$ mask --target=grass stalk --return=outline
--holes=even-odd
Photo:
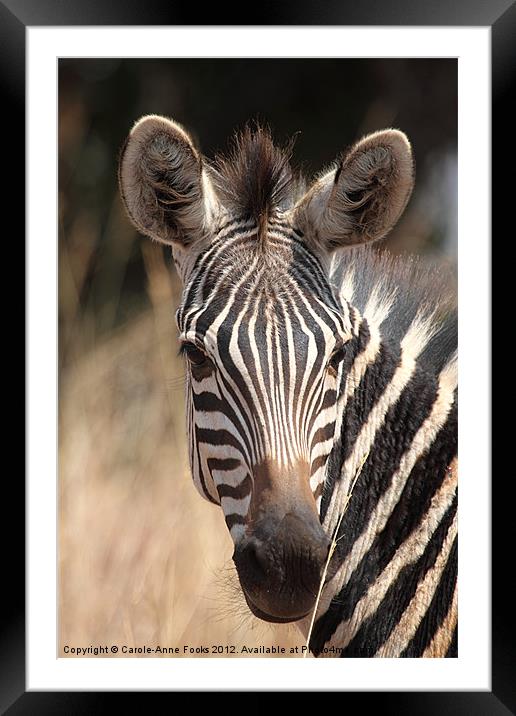
[[[329,566],[339,538],[337,536],[354,489],[370,451],[368,451],[363,457],[358,467],[346,497],[342,511],[336,526],[333,532],[332,539],[322,574],[318,591],[312,614],[310,625],[305,645],[306,647],[303,654],[303,658],[306,658],[309,652],[309,646],[317,612],[325,582]]]

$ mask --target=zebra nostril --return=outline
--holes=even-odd
[[[240,575],[243,576],[246,582],[250,582],[256,586],[260,585],[267,579],[270,569],[267,547],[261,540],[255,537],[251,537],[242,548],[235,552],[234,559],[235,564]]]
[[[262,543],[257,540],[250,543],[247,548],[247,558],[249,567],[252,572],[258,576],[265,577],[267,574],[267,563],[265,547]]]

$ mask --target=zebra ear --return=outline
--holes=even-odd
[[[324,175],[314,184],[294,210],[294,221],[305,234],[308,241],[313,240],[322,250],[331,251],[339,247],[356,245],[380,239],[388,233],[398,220],[410,197],[414,182],[414,165],[410,143],[403,132],[391,128],[368,135],[360,140],[338,163],[334,169]]]
[[[202,166],[201,156],[196,150],[190,137],[181,126],[166,118],[154,115],[143,117],[134,125],[121,152],[118,175],[121,195],[130,219],[139,231],[158,241],[170,244],[176,243],[186,247],[204,235],[217,208],[217,203],[208,177]]]

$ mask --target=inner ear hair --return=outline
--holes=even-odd
[[[197,239],[202,232],[205,218],[204,213],[202,170],[201,158],[188,134],[180,125],[166,118],[154,115],[149,115],[140,119],[134,126],[121,152],[119,164],[119,182],[121,195],[130,218],[138,230],[156,240],[166,243],[176,243],[185,246]]]
[[[297,219],[309,236],[313,236],[319,247],[330,252],[338,247],[357,245],[381,239],[389,232],[398,220],[408,201],[414,184],[414,164],[410,144],[404,133],[392,128],[370,134],[355,144],[333,169],[318,180],[297,208]]]

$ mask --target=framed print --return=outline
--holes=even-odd
[[[27,134],[9,146],[26,146],[26,215],[27,363],[26,599],[21,555],[13,549],[13,612],[1,646],[11,670],[1,694],[8,713],[102,709],[106,691],[347,691],[379,700],[395,713],[509,713],[515,706],[502,564],[495,558],[506,538],[505,504],[491,484],[489,352],[490,319],[490,227],[504,212],[503,192],[490,196],[490,136],[503,137],[514,66],[514,6],[486,8],[397,8],[338,10],[332,2],[321,13],[302,5],[298,17],[279,11],[245,24],[190,25],[188,16],[150,4],[144,18],[126,9],[52,8],[11,1],[1,5],[4,92]],[[462,407],[452,419],[456,398],[452,295],[458,295],[458,372]],[[306,368],[324,352],[324,380]],[[383,239],[373,260],[365,249],[348,246]],[[23,531],[14,529],[8,543],[23,550]],[[460,458],[458,524],[456,515],[457,435]],[[381,323],[388,324],[392,350],[382,343]],[[431,388],[421,377],[429,365],[436,369]],[[19,157],[10,184],[23,184]],[[19,483],[10,501],[23,511]],[[366,280],[375,287],[362,297],[358,285]],[[334,433],[346,436],[336,453]],[[409,271],[407,253],[420,254]],[[337,460],[339,482],[328,475]]]

